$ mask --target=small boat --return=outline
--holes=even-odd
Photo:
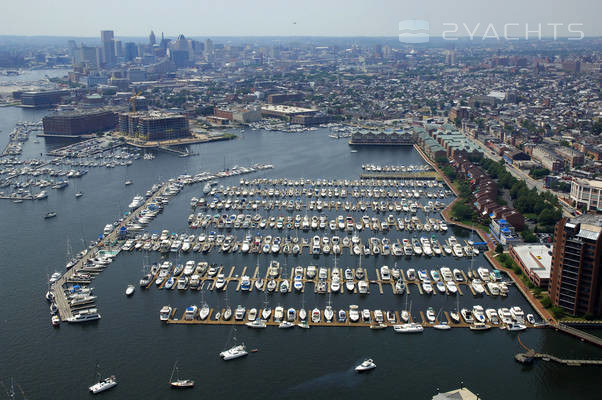
[[[245,323],[246,326],[250,328],[258,329],[262,329],[267,327],[267,326],[264,320],[260,319],[255,319],[255,320]]]
[[[374,363],[372,359],[367,359],[364,361],[359,365],[355,367],[355,371],[359,372],[363,372],[371,370],[375,368],[376,368],[376,364]]]
[[[52,315],[51,320],[51,324],[56,327],[59,326],[61,321],[59,316],[57,315]]]
[[[160,320],[164,322],[169,320],[168,319],[171,317],[172,311],[172,307],[168,306],[163,306],[160,311]]]
[[[126,296],[131,296],[134,292],[135,290],[135,286],[130,284],[131,285],[128,285],[125,292]]]
[[[492,327],[491,326],[482,322],[475,322],[469,326],[470,330],[476,330],[474,331],[484,330],[488,330]]]
[[[531,324],[535,324],[535,322],[536,322],[533,314],[527,314],[526,319],[527,317],[528,322]]]
[[[75,195],[76,198],[80,198],[80,197],[84,196],[84,193],[80,191],[81,192],[77,192]]]
[[[49,212],[44,216],[44,219],[49,219],[55,217],[56,217],[57,213],[53,211]]]
[[[124,183],[126,186],[131,185],[133,182],[130,180],[126,180]]]
[[[177,361],[174,365],[169,382],[170,387],[176,389],[183,389],[190,388],[194,387],[194,381],[189,379],[180,379],[178,375],[178,372]],[[174,371],[176,375],[176,380],[173,379],[174,375]]]

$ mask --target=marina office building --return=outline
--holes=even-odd
[[[602,315],[602,217],[590,214],[585,214],[575,218],[563,218],[557,224],[555,230],[555,239],[550,278],[550,297],[553,303],[573,315],[582,315],[587,313],[598,316]]]

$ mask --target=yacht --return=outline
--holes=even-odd
[[[376,368],[376,364],[374,363],[372,359],[368,359],[364,361],[359,365],[355,367],[355,371],[358,372],[363,372],[371,370],[375,368]]]
[[[116,386],[117,385],[117,381],[115,377],[116,376],[111,376],[104,379],[89,387],[89,391],[93,394],[97,394],[110,389]]]
[[[389,281],[391,276],[390,274],[390,270],[388,266],[383,266],[380,268],[381,280],[384,281]]]
[[[101,319],[101,316],[94,307],[90,309],[88,309],[80,311],[72,317],[67,320],[68,322],[73,323],[78,323],[91,321]]]
[[[262,310],[261,315],[262,319],[266,321],[268,321],[269,320],[272,313],[272,309],[268,306],[267,306]]]
[[[260,319],[255,319],[255,320],[245,323],[246,326],[250,328],[258,329],[262,329],[267,327],[267,326],[264,320]]]
[[[241,283],[240,290],[245,291],[249,291],[251,288],[251,284],[250,277],[246,275],[245,275],[241,277]]]
[[[512,322],[509,325],[508,323],[506,329],[509,331],[522,331],[526,329],[527,329],[526,325],[520,323]]]
[[[246,312],[246,310],[243,306],[239,305],[238,305],[235,311],[234,316],[237,321],[243,320]]]
[[[237,345],[229,349],[224,351],[219,354],[222,359],[226,361],[242,357],[247,355],[248,353],[246,350],[246,346],[243,344],[239,345]]]
[[[488,330],[492,327],[490,325],[486,324],[483,322],[476,322],[472,324],[470,324],[469,328],[472,330],[478,331],[481,330]]]
[[[324,317],[327,323],[328,322],[332,322],[334,316],[334,312],[331,306],[329,305],[325,307],[324,313]]]
[[[312,322],[315,323],[319,323],[321,320],[321,313],[319,309],[318,308],[314,308],[312,311],[311,318]]]
[[[418,323],[405,323],[407,324],[395,325],[393,327],[394,331],[398,333],[420,333],[424,331],[424,329],[422,325]]]
[[[163,306],[160,311],[160,321],[166,322],[171,316],[172,312],[172,307],[165,305],[167,306]]]
[[[204,320],[208,317],[210,310],[209,306],[206,304],[204,304],[200,310],[199,314],[199,318],[202,320]]]
[[[184,318],[186,320],[191,320],[195,319],[196,316],[198,311],[198,307],[196,305],[192,305],[192,306],[187,307],[185,311]]]
[[[135,286],[130,284],[131,285],[128,285],[125,292],[126,296],[131,296],[134,292],[135,290]]]

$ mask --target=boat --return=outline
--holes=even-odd
[[[434,323],[436,319],[436,317],[434,311],[432,307],[429,307],[426,312],[426,316],[429,323]]]
[[[44,219],[49,219],[55,217],[56,217],[57,213],[53,211],[49,212],[44,216]]]
[[[420,333],[424,331],[424,329],[422,325],[418,323],[405,323],[407,324],[394,325],[393,328],[395,332],[400,333]]]
[[[89,387],[89,391],[93,394],[97,394],[110,389],[116,386],[117,382],[116,377],[113,375],[106,378],[102,379],[97,365],[97,370],[96,374],[99,380],[98,382]]]
[[[84,196],[84,193],[80,191],[76,193],[75,196],[76,198],[80,198],[80,197]]]
[[[447,323],[449,322],[444,321],[433,325],[433,328],[439,330],[447,330],[451,329],[451,326]]]
[[[376,368],[376,364],[374,363],[372,359],[367,359],[364,361],[359,365],[355,367],[355,371],[358,372],[363,372],[371,370],[375,368]]]
[[[178,372],[179,372],[177,365],[177,360],[172,370],[172,371],[169,382],[170,387],[176,389],[183,389],[190,388],[194,387],[194,381],[189,379],[180,379],[179,376]],[[174,381],[173,377],[174,379],[174,373],[175,371],[176,378]]]
[[[325,307],[324,313],[324,317],[327,323],[328,322],[332,322],[334,316],[334,312],[331,306],[329,305]]]
[[[242,357],[248,355],[248,353],[246,349],[246,347],[244,343],[240,345],[236,345],[231,348],[221,352],[219,355],[224,361],[226,361]]]
[[[166,322],[171,316],[173,309],[172,311],[172,307],[165,305],[167,306],[163,306],[160,311],[160,321]]]
[[[282,321],[278,326],[278,328],[282,329],[286,329],[291,328],[295,326],[295,324],[289,321]]]
[[[530,324],[534,325],[536,322],[533,314],[527,314],[527,320]]]
[[[512,322],[508,324],[507,323],[506,329],[509,331],[522,331],[526,329],[527,329],[526,325],[520,323]]]
[[[72,317],[67,320],[68,322],[73,323],[78,323],[92,321],[101,319],[101,316],[94,307],[89,309],[87,309],[80,311]]]
[[[474,323],[469,325],[470,330],[474,330],[476,331],[483,330],[488,330],[492,327],[491,326],[482,322],[476,322]]]
[[[258,329],[262,329],[267,327],[267,326],[264,320],[260,319],[255,319],[255,320],[245,323],[246,326],[250,328]]]
[[[311,319],[313,323],[319,323],[321,320],[321,313],[319,309],[318,308],[314,308],[312,311],[311,315]]]
[[[126,296],[131,296],[134,292],[135,290],[135,286],[130,284],[131,285],[128,285],[125,292]]]
[[[52,315],[51,320],[51,324],[56,327],[59,326],[61,321],[59,316],[57,315]]]

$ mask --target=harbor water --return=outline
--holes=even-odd
[[[92,282],[102,320],[86,324],[63,324],[59,329],[51,326],[45,294],[48,273],[64,270],[68,245],[77,251],[99,236],[104,226],[122,216],[133,196],[145,193],[153,184],[176,176],[258,163],[271,163],[276,168],[247,175],[245,179],[260,177],[359,179],[362,164],[415,165],[426,163],[413,148],[363,148],[352,154],[346,141],[329,138],[326,128],[309,132],[294,134],[246,130],[235,140],[189,146],[189,151],[198,155],[184,158],[159,151],[153,160],[138,159],[129,167],[94,168],[62,190],[48,189],[49,199],[16,204],[0,199],[0,273],[2,278],[0,332],[3,361],[0,365],[0,378],[6,386],[12,376],[30,399],[88,398],[88,386],[96,382],[95,367],[98,363],[103,374],[115,374],[120,384],[102,396],[106,398],[184,399],[201,398],[247,398],[323,399],[334,398],[362,399],[376,394],[389,398],[428,399],[438,391],[454,390],[462,383],[485,399],[544,399],[589,398],[598,391],[599,369],[567,367],[541,361],[527,367],[514,362],[513,354],[521,351],[516,334],[496,329],[479,333],[460,328],[443,331],[428,329],[417,335],[396,335],[392,329],[372,330],[365,328],[325,327],[253,330],[244,327],[163,325],[157,316],[162,305],[177,307],[179,316],[188,305],[206,302],[213,308],[244,306],[262,308],[267,298],[270,306],[323,308],[330,299],[335,310],[357,304],[362,308],[403,309],[407,297],[393,295],[389,284],[381,295],[373,284],[369,296],[350,294],[318,295],[307,289],[304,295],[294,293],[266,295],[262,292],[240,293],[229,283],[227,293],[158,290],[155,286],[145,291],[138,288],[132,298],[124,296],[125,286],[139,282],[145,257],[142,252],[122,253]],[[299,265],[334,266],[333,256],[314,257],[305,253],[296,257],[211,253],[182,254],[180,261],[194,260],[236,267],[235,274],[240,274],[244,265],[251,274],[258,263],[263,275],[272,258],[289,268]],[[538,351],[566,358],[602,358],[601,349],[548,329],[530,329],[520,335],[522,342]],[[201,184],[186,186],[145,230],[151,232],[165,229],[179,233],[198,233],[187,226],[191,197],[203,197]],[[458,267],[466,271],[472,266],[467,258],[370,256],[361,260],[371,279],[376,279],[375,270],[384,264],[404,268]],[[464,285],[459,307],[520,305],[526,313],[533,311],[514,286],[507,298],[474,297]],[[45,112],[8,107],[0,109],[0,148],[5,145],[16,121],[38,121]],[[413,284],[409,300],[415,313],[431,308],[452,311],[456,306],[456,296],[422,296]],[[25,144],[22,158],[34,158],[66,143],[32,137]],[[257,352],[238,360],[224,363],[217,353],[232,345],[232,335]],[[182,376],[196,380],[195,389],[185,392],[174,392],[167,384],[173,364],[177,359]],[[378,367],[371,374],[357,375],[352,369],[366,358],[373,358]],[[460,240],[478,239],[465,229],[451,228],[447,234],[438,235],[441,241],[453,234]],[[364,243],[370,236],[395,238],[410,237],[408,233],[391,230],[389,234],[362,232]],[[337,258],[337,267],[356,267],[360,260],[347,254]],[[291,215],[284,210],[256,211],[263,216]],[[240,176],[219,180],[220,185],[238,185]],[[473,268],[488,266],[481,254],[473,260]],[[147,262],[160,261],[160,253],[150,253]],[[232,230],[240,241],[248,233],[243,230]],[[46,220],[42,217],[52,209],[58,217]],[[344,211],[325,212],[331,219]],[[308,238],[325,232],[298,234]],[[134,184],[124,187],[124,180],[131,180]],[[86,193],[77,200],[77,191]],[[364,213],[354,212],[356,220]],[[168,257],[176,263],[177,254]]]

